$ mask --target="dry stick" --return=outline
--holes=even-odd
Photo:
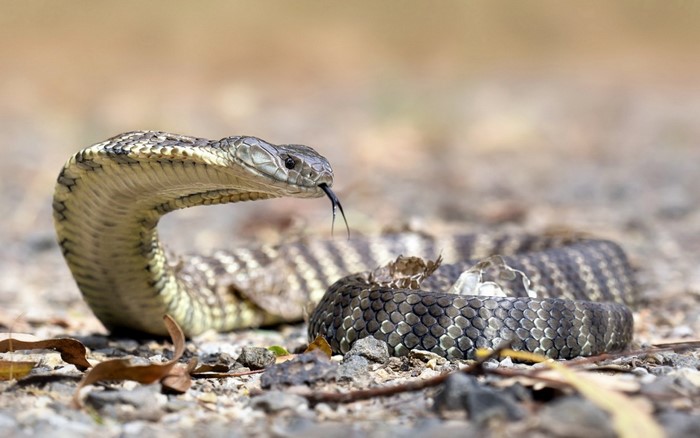
[[[655,353],[672,352],[681,352],[696,349],[700,349],[700,341],[686,341],[688,342],[683,342],[659,344],[655,344],[650,347],[615,353],[604,353],[596,356],[584,357],[573,359],[567,362],[567,366],[572,367],[600,362],[606,360],[617,359]]]
[[[450,375],[455,374],[450,372],[426,379],[409,381],[402,384],[387,386],[382,386],[368,389],[351,391],[343,393],[327,392],[317,392],[305,394],[300,394],[312,403],[328,402],[335,403],[348,403],[378,397],[386,397],[401,393],[421,390],[429,387],[433,387],[443,383]],[[466,368],[460,369],[459,372],[466,373],[473,373],[478,370],[480,370],[483,363],[488,360],[499,356],[510,345],[502,345],[496,349]]]

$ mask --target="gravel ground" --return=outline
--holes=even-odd
[[[14,26],[25,51],[3,42],[0,53],[16,61],[0,69],[0,128],[5,156],[0,164],[0,330],[35,334],[39,337],[72,336],[86,343],[94,360],[116,357],[165,358],[173,351],[167,342],[110,338],[82,301],[54,241],[50,209],[53,181],[63,161],[75,150],[128,129],[158,129],[213,138],[244,133],[258,135],[273,142],[298,142],[312,145],[329,158],[336,171],[336,187],[354,233],[371,233],[406,227],[433,232],[514,229],[538,232],[563,229],[579,230],[614,239],[627,250],[636,269],[642,301],[635,314],[637,346],[700,339],[700,125],[700,90],[680,73],[671,81],[660,75],[603,74],[596,69],[549,71],[499,69],[468,75],[401,75],[405,64],[393,65],[379,75],[346,74],[342,81],[323,79],[297,87],[299,77],[268,79],[241,76],[205,78],[197,70],[175,69],[177,57],[146,67],[147,75],[110,76],[108,66],[115,61],[94,48],[74,45],[93,30],[88,24],[73,34],[55,24],[33,38],[19,28],[42,13],[16,12]],[[275,380],[275,372],[237,377],[197,379],[185,395],[162,394],[158,385],[119,383],[99,385],[84,395],[86,408],[78,411],[69,404],[81,373],[54,353],[0,354],[0,360],[28,356],[42,361],[26,381],[0,383],[0,432],[5,436],[154,436],[173,435],[402,436],[478,433],[571,436],[614,436],[609,414],[568,388],[535,388],[489,373],[476,379],[460,375],[435,388],[344,404],[307,402],[303,392],[373,387],[433,377],[460,365],[418,355],[401,359],[381,358],[381,344],[370,353],[359,353],[325,362],[314,357],[306,359],[307,380],[291,385]],[[175,251],[209,252],[255,240],[272,241],[304,235],[327,236],[331,230],[327,200],[300,201],[286,199],[242,205],[199,208],[172,214],[161,223],[162,239]],[[604,388],[612,388],[655,419],[670,436],[688,436],[700,429],[700,355],[697,350],[620,359],[606,367]],[[203,335],[188,343],[186,355],[206,362],[221,360],[238,369],[255,367],[240,358],[244,347],[284,346],[291,351],[303,350],[306,341],[303,323],[266,330]],[[99,37],[94,44],[107,43],[118,61],[145,60],[151,49]],[[86,53],[95,59],[95,70],[83,75],[69,62],[45,56],[58,46],[69,60]],[[335,47],[330,43],[315,56],[345,66],[357,61],[351,46],[348,57],[322,58]],[[491,369],[528,369],[505,360],[484,365]],[[190,55],[211,43],[207,38],[186,49]],[[321,67],[320,78],[338,73],[342,68]],[[219,65],[208,57],[200,58],[210,72]],[[189,33],[204,28],[198,14]],[[160,42],[159,50],[189,41]],[[145,35],[138,22],[134,25],[135,35]]]

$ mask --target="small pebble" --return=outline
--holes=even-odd
[[[348,352],[344,356],[346,359],[351,356],[362,356],[369,360],[369,361],[384,364],[389,360],[388,344],[385,342],[370,336],[363,338],[356,341]]]
[[[681,438],[697,436],[698,432],[700,429],[700,416],[684,412],[674,411],[667,411],[659,414],[659,422],[664,426],[665,430],[669,437],[676,437]]]
[[[118,390],[90,391],[86,397],[85,402],[98,410],[108,405],[125,404],[139,408],[156,406],[158,403],[158,397],[160,389],[158,385],[141,385],[132,390],[126,390],[122,389]]]
[[[468,414],[470,419],[479,425],[484,425],[496,418],[508,421],[514,421],[523,418],[525,412],[516,402],[512,395],[500,390],[493,389],[478,382],[474,377],[461,373],[454,373],[445,381],[442,391],[436,396],[435,407],[438,411],[464,409]]]
[[[485,369],[489,369],[489,370],[498,368],[499,366],[499,361],[496,359],[490,359],[482,363],[482,367]]]
[[[265,371],[261,376],[260,383],[263,389],[280,386],[300,385],[314,383],[320,381],[326,381],[335,380],[338,364],[329,360],[322,352],[317,351],[313,351],[296,356],[291,360],[270,366]]]
[[[247,346],[243,347],[242,351],[237,360],[240,364],[253,370],[264,369],[275,363],[276,357],[274,353],[266,348],[260,347]]]
[[[631,370],[632,374],[636,375],[637,376],[644,376],[649,374],[648,370],[646,368],[640,367],[636,367]]]
[[[339,365],[337,373],[337,379],[341,381],[356,381],[365,380],[368,376],[369,362],[364,356],[350,356]]]
[[[668,374],[672,372],[674,368],[670,366],[661,365],[663,366],[656,366],[649,369],[650,374],[657,376],[663,376]]]
[[[615,437],[610,418],[607,413],[586,399],[576,396],[569,396],[557,400],[545,406],[541,412],[540,427],[553,436],[564,437]]]
[[[251,406],[256,409],[261,409],[267,412],[278,412],[284,410],[298,411],[307,409],[308,405],[308,401],[303,397],[293,394],[287,393],[280,391],[268,391],[260,395],[253,397],[250,401]]]

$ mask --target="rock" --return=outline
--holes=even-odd
[[[661,413],[658,417],[659,421],[662,425],[667,433],[668,437],[672,438],[676,437],[681,438],[696,436],[699,430],[700,432],[700,416],[699,416],[677,411],[669,411]]]
[[[78,421],[74,421],[67,418],[56,416],[38,419],[32,426],[30,436],[49,436],[59,438],[68,438],[86,436],[90,436],[94,434],[90,423],[86,423]],[[2,435],[6,437],[11,435]]]
[[[199,361],[202,364],[206,364],[212,366],[220,366],[230,370],[236,363],[236,361],[230,354],[223,352],[218,352],[216,353],[208,353],[200,356]]]
[[[482,367],[487,370],[491,370],[495,369],[499,367],[499,362],[497,359],[493,358],[485,361],[481,364]]]
[[[264,389],[280,386],[309,384],[320,381],[327,381],[334,380],[336,376],[338,365],[332,362],[321,352],[316,350],[311,352],[299,355],[293,359],[285,362],[268,367],[261,377],[261,387]]]
[[[642,367],[636,367],[631,370],[631,373],[636,376],[644,376],[649,375],[649,373],[647,369]]]
[[[5,413],[0,413],[0,430],[8,430],[13,429],[17,427],[17,423],[16,419],[9,415],[3,414]]]
[[[88,393],[86,398],[85,403],[90,405],[99,410],[108,405],[125,404],[139,408],[156,406],[158,403],[157,397],[159,390],[159,385],[144,385],[139,386],[132,390],[118,390],[92,391]]]
[[[641,393],[654,397],[674,397],[683,394],[689,394],[693,392],[698,392],[698,387],[694,385],[692,381],[682,375],[677,375],[677,373],[658,377],[649,383],[643,385],[641,389]]]
[[[502,391],[496,390],[481,384],[473,377],[462,373],[453,373],[445,382],[442,390],[435,398],[435,408],[439,411],[465,409],[470,419],[479,426],[484,425],[495,419],[500,419],[510,421],[518,420],[524,417],[524,412],[516,403],[512,396]]]
[[[504,393],[510,395],[515,401],[520,402],[528,402],[532,401],[532,393],[529,388],[526,388],[522,383],[517,382],[511,385],[510,385],[503,389]]]
[[[670,366],[663,365],[661,366],[656,366],[649,369],[650,373],[651,374],[657,376],[664,376],[670,373],[674,370],[674,368]]]
[[[357,381],[364,380],[368,377],[369,362],[365,357],[353,355],[344,360],[339,366],[337,372],[337,379],[341,381]]]
[[[196,402],[190,401],[182,400],[175,397],[169,397],[168,402],[164,404],[163,409],[167,412],[176,412],[183,411],[190,408],[196,408],[197,406]]]
[[[549,404],[541,412],[540,427],[546,432],[555,436],[589,438],[593,436],[598,437],[615,437],[610,418],[607,413],[589,401],[578,396],[569,396],[557,400]]]
[[[275,363],[276,356],[273,352],[265,348],[261,347],[246,346],[242,348],[242,351],[237,360],[242,365],[252,370],[257,370],[266,368]]]
[[[389,360],[389,352],[387,343],[370,336],[358,340],[353,344],[350,350],[343,356],[347,359],[351,356],[360,356],[364,357],[370,361],[383,364]]]
[[[299,410],[308,408],[308,401],[303,397],[293,394],[277,391],[268,391],[260,395],[253,397],[250,401],[250,405],[254,408],[263,410],[267,412],[278,412],[284,410],[299,411]]]
[[[499,362],[499,367],[508,368],[513,368],[514,366],[514,364],[510,356],[507,356]]]

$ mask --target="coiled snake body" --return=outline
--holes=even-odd
[[[169,256],[161,245],[156,228],[159,218],[168,212],[185,207],[281,197],[319,197],[330,193],[334,175],[327,161],[310,148],[298,145],[275,146],[254,137],[230,137],[215,141],[160,132],[143,131],[123,134],[78,152],[69,159],[58,177],[53,204],[55,225],[61,250],[83,295],[97,317],[110,330],[165,335],[161,315],[169,313],[189,336],[211,329],[222,331],[302,319],[309,304],[318,303],[309,320],[309,336],[325,335],[336,352],[345,353],[356,339],[371,335],[387,341],[393,354],[400,355],[417,348],[456,358],[472,358],[476,347],[495,347],[508,340],[515,349],[538,352],[558,359],[622,349],[631,341],[633,325],[630,309],[634,288],[630,266],[618,245],[607,241],[543,236],[503,234],[432,237],[414,233],[382,236],[370,239],[301,241],[277,246],[240,247],[230,252],[216,252],[209,256]],[[497,254],[503,258],[487,259],[516,277],[487,279],[488,269],[469,269],[478,261]],[[453,264],[431,264],[415,258],[400,258],[380,270],[373,269],[402,255],[434,258],[439,255]],[[496,286],[497,296],[468,295],[486,285]],[[462,285],[478,278],[477,289]]]

